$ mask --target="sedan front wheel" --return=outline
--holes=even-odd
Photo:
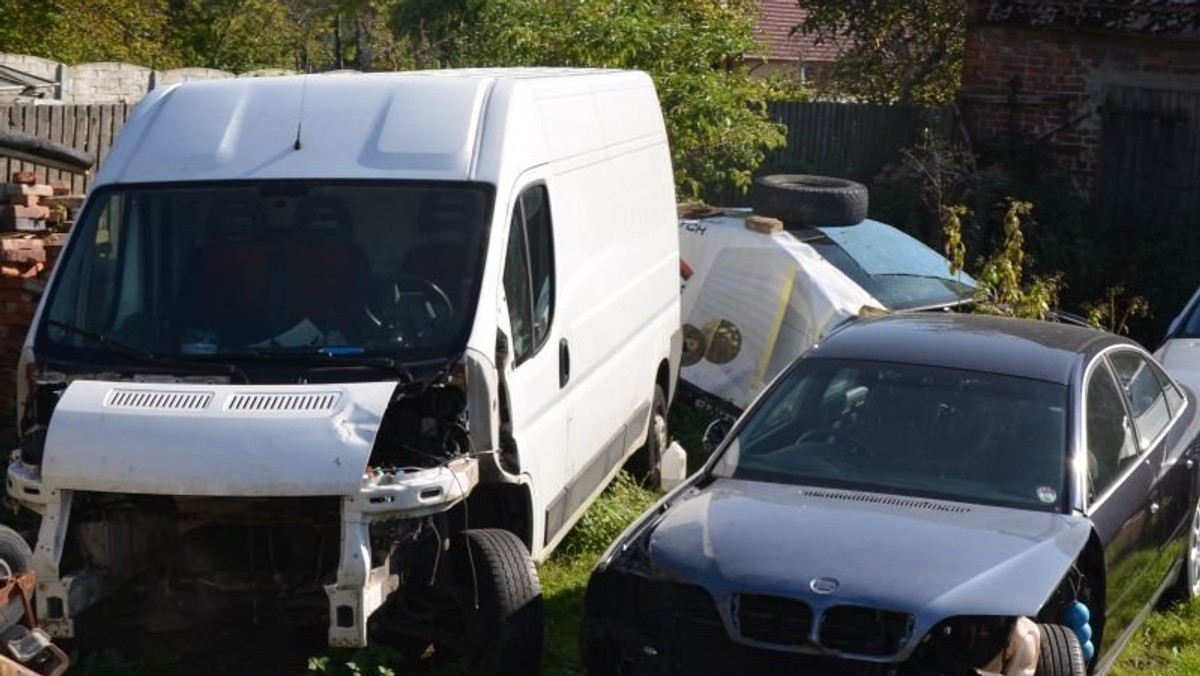
[[[1087,676],[1087,669],[1081,646],[1078,639],[1072,630],[1062,625],[1040,624],[1041,639],[1036,676]]]

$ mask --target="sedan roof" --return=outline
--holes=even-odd
[[[1135,345],[1131,341],[1107,332],[1054,322],[952,313],[909,313],[856,322],[830,336],[814,350],[813,356],[888,361],[981,371],[1068,384],[1075,368],[1082,360],[1111,345]]]

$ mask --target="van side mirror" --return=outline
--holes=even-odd
[[[702,444],[706,455],[711,455],[724,440],[728,435],[733,425],[728,420],[718,419],[710,423],[704,432]]]

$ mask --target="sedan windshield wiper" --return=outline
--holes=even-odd
[[[192,360],[169,357],[113,339],[105,333],[97,332],[54,319],[46,319],[46,325],[89,340],[99,345],[131,358],[147,363],[157,364],[167,368],[184,368],[194,370],[212,371],[214,367],[218,367],[245,383],[251,382],[248,377],[241,368],[231,363],[217,363],[209,364]]]
[[[378,369],[393,372],[403,383],[411,383],[414,379],[408,368],[402,363],[390,357],[363,356],[359,348],[352,348],[327,346],[301,351],[271,351],[252,348],[227,350],[211,355],[195,355],[199,359],[234,359],[261,362],[283,363],[318,368],[365,368]]]

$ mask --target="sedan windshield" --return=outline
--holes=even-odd
[[[176,184],[111,188],[95,194],[74,233],[44,313],[37,349],[54,355],[104,362],[128,354],[195,359],[208,355],[268,355],[324,350],[326,354],[372,354],[405,360],[441,358],[463,349],[474,312],[492,197],[489,187],[464,183],[341,182],[292,180],[230,184]]]
[[[846,488],[1060,512],[1065,501],[1067,442],[1066,387],[1058,384],[981,372],[871,361],[812,358],[801,360],[751,412],[713,469],[719,477]]]

